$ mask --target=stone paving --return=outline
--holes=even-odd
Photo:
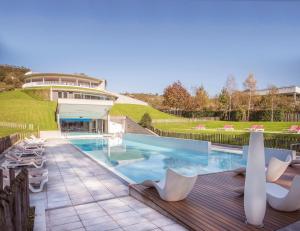
[[[69,230],[132,230],[136,231],[143,230],[185,230],[183,227],[149,207],[129,196],[128,195],[128,187],[120,180],[113,175],[107,170],[90,159],[64,140],[54,140],[48,142],[46,150],[48,159],[47,164],[49,172],[49,180],[46,190],[41,193],[31,194],[31,203],[37,205],[43,205],[46,210],[45,217],[46,228],[50,231]]]

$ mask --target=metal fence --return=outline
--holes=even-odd
[[[248,145],[249,141],[250,133],[241,134],[225,133],[181,133],[169,131],[164,131],[156,128],[152,128],[152,131],[161,136],[181,138],[187,139],[204,140],[209,141],[216,144],[220,144],[235,145],[239,146]],[[292,146],[299,149],[299,145],[292,145],[300,142],[300,135],[279,134],[265,133],[264,136],[264,142],[266,147],[277,148],[290,149]]]
[[[34,130],[35,126],[32,124],[20,123],[10,122],[6,122],[0,121],[0,127],[4,127],[14,129],[29,130]]]

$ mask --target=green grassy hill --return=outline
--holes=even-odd
[[[33,94],[30,95],[28,91],[16,90],[0,93],[0,111],[1,109],[0,117],[0,121],[20,123],[30,123],[36,126],[38,125],[40,130],[52,130],[57,129],[57,125],[55,121],[56,102],[52,102],[45,100],[40,99],[42,98],[37,97]],[[4,128],[0,128],[3,132]]]
[[[150,106],[139,105],[129,104],[115,104],[112,108],[110,112],[110,115],[115,116],[127,116],[133,120],[137,122],[139,122],[141,118],[146,112],[149,113],[152,119],[168,119],[179,118],[174,116],[160,111],[155,109]]]
[[[235,133],[243,133],[254,124],[264,124],[266,132],[281,132],[294,124],[300,125],[299,123],[291,122],[240,122],[218,121],[192,121],[184,120],[181,122],[178,121],[179,117],[158,111],[150,106],[127,104],[115,104],[110,111],[110,115],[115,116],[127,116],[137,122],[139,122],[144,113],[148,112],[153,120],[162,119],[170,120],[166,123],[166,122],[153,123],[154,127],[164,130],[186,133],[210,133],[221,132],[215,129],[223,127],[226,124],[233,124],[236,130]],[[33,90],[17,90],[0,93],[0,122],[30,123],[35,125],[35,127],[39,126],[39,130],[53,130],[57,129],[57,125],[55,119],[56,102],[51,102],[47,100],[43,100],[47,95],[49,93],[37,89]],[[0,136],[3,135],[15,132],[14,129],[0,127]],[[204,124],[208,130],[205,131],[199,131],[194,128],[199,124]],[[169,122],[173,119],[177,120],[173,122]]]

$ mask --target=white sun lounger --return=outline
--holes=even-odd
[[[28,166],[32,166],[36,168],[42,168],[46,162],[46,160],[38,161],[40,162],[32,161],[17,161],[9,160],[5,160],[2,164],[1,166],[6,169],[13,168],[23,167]]]
[[[26,162],[30,162],[32,161],[37,162],[41,162],[42,160],[46,160],[46,157],[42,156],[27,156],[29,155],[23,156],[18,156],[17,154],[13,153],[9,153],[5,154],[5,156],[6,158],[11,160],[13,161]]]
[[[29,177],[29,187],[30,191],[34,193],[41,192],[43,191],[44,186],[48,181],[48,175],[49,174],[35,177]]]
[[[6,154],[9,155],[14,155],[21,158],[29,157],[44,158],[44,156],[34,151],[26,150],[28,151],[21,151],[17,149],[16,150],[12,150],[7,152]]]
[[[19,145],[14,146],[14,150],[18,150],[20,152],[34,152],[38,154],[43,155],[44,153],[44,148],[39,146],[29,146],[21,144],[17,144]]]
[[[298,175],[294,177],[290,190],[285,189],[281,186],[274,183],[267,183],[267,200],[271,207],[277,210],[286,212],[290,212],[295,211],[300,209],[300,175]]]
[[[45,143],[44,142],[47,140],[43,138],[38,138],[34,135],[31,135],[30,137],[33,141]]]
[[[26,146],[33,147],[42,147],[44,144],[44,142],[36,141],[26,138],[23,140],[23,141]]]
[[[161,181],[157,183],[157,182],[150,180],[146,180],[141,184],[147,187],[155,187],[159,194],[162,199],[168,201],[179,201],[185,199],[191,191],[192,190],[197,179],[197,175],[193,176],[185,176],[181,175],[170,169],[168,169],[166,175],[166,177]]]
[[[46,169],[39,169],[29,168],[28,171],[29,184],[29,188],[31,192],[39,192],[43,191],[44,186],[48,181],[48,170]],[[3,175],[4,187],[10,184],[9,179],[9,170],[7,169],[2,169],[3,173]]]

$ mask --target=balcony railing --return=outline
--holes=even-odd
[[[31,87],[42,86],[69,86],[85,88],[91,88],[95,89],[99,88],[100,85],[98,86],[86,84],[73,82],[68,82],[50,81],[46,81],[44,82],[32,82],[23,84],[23,88]]]

